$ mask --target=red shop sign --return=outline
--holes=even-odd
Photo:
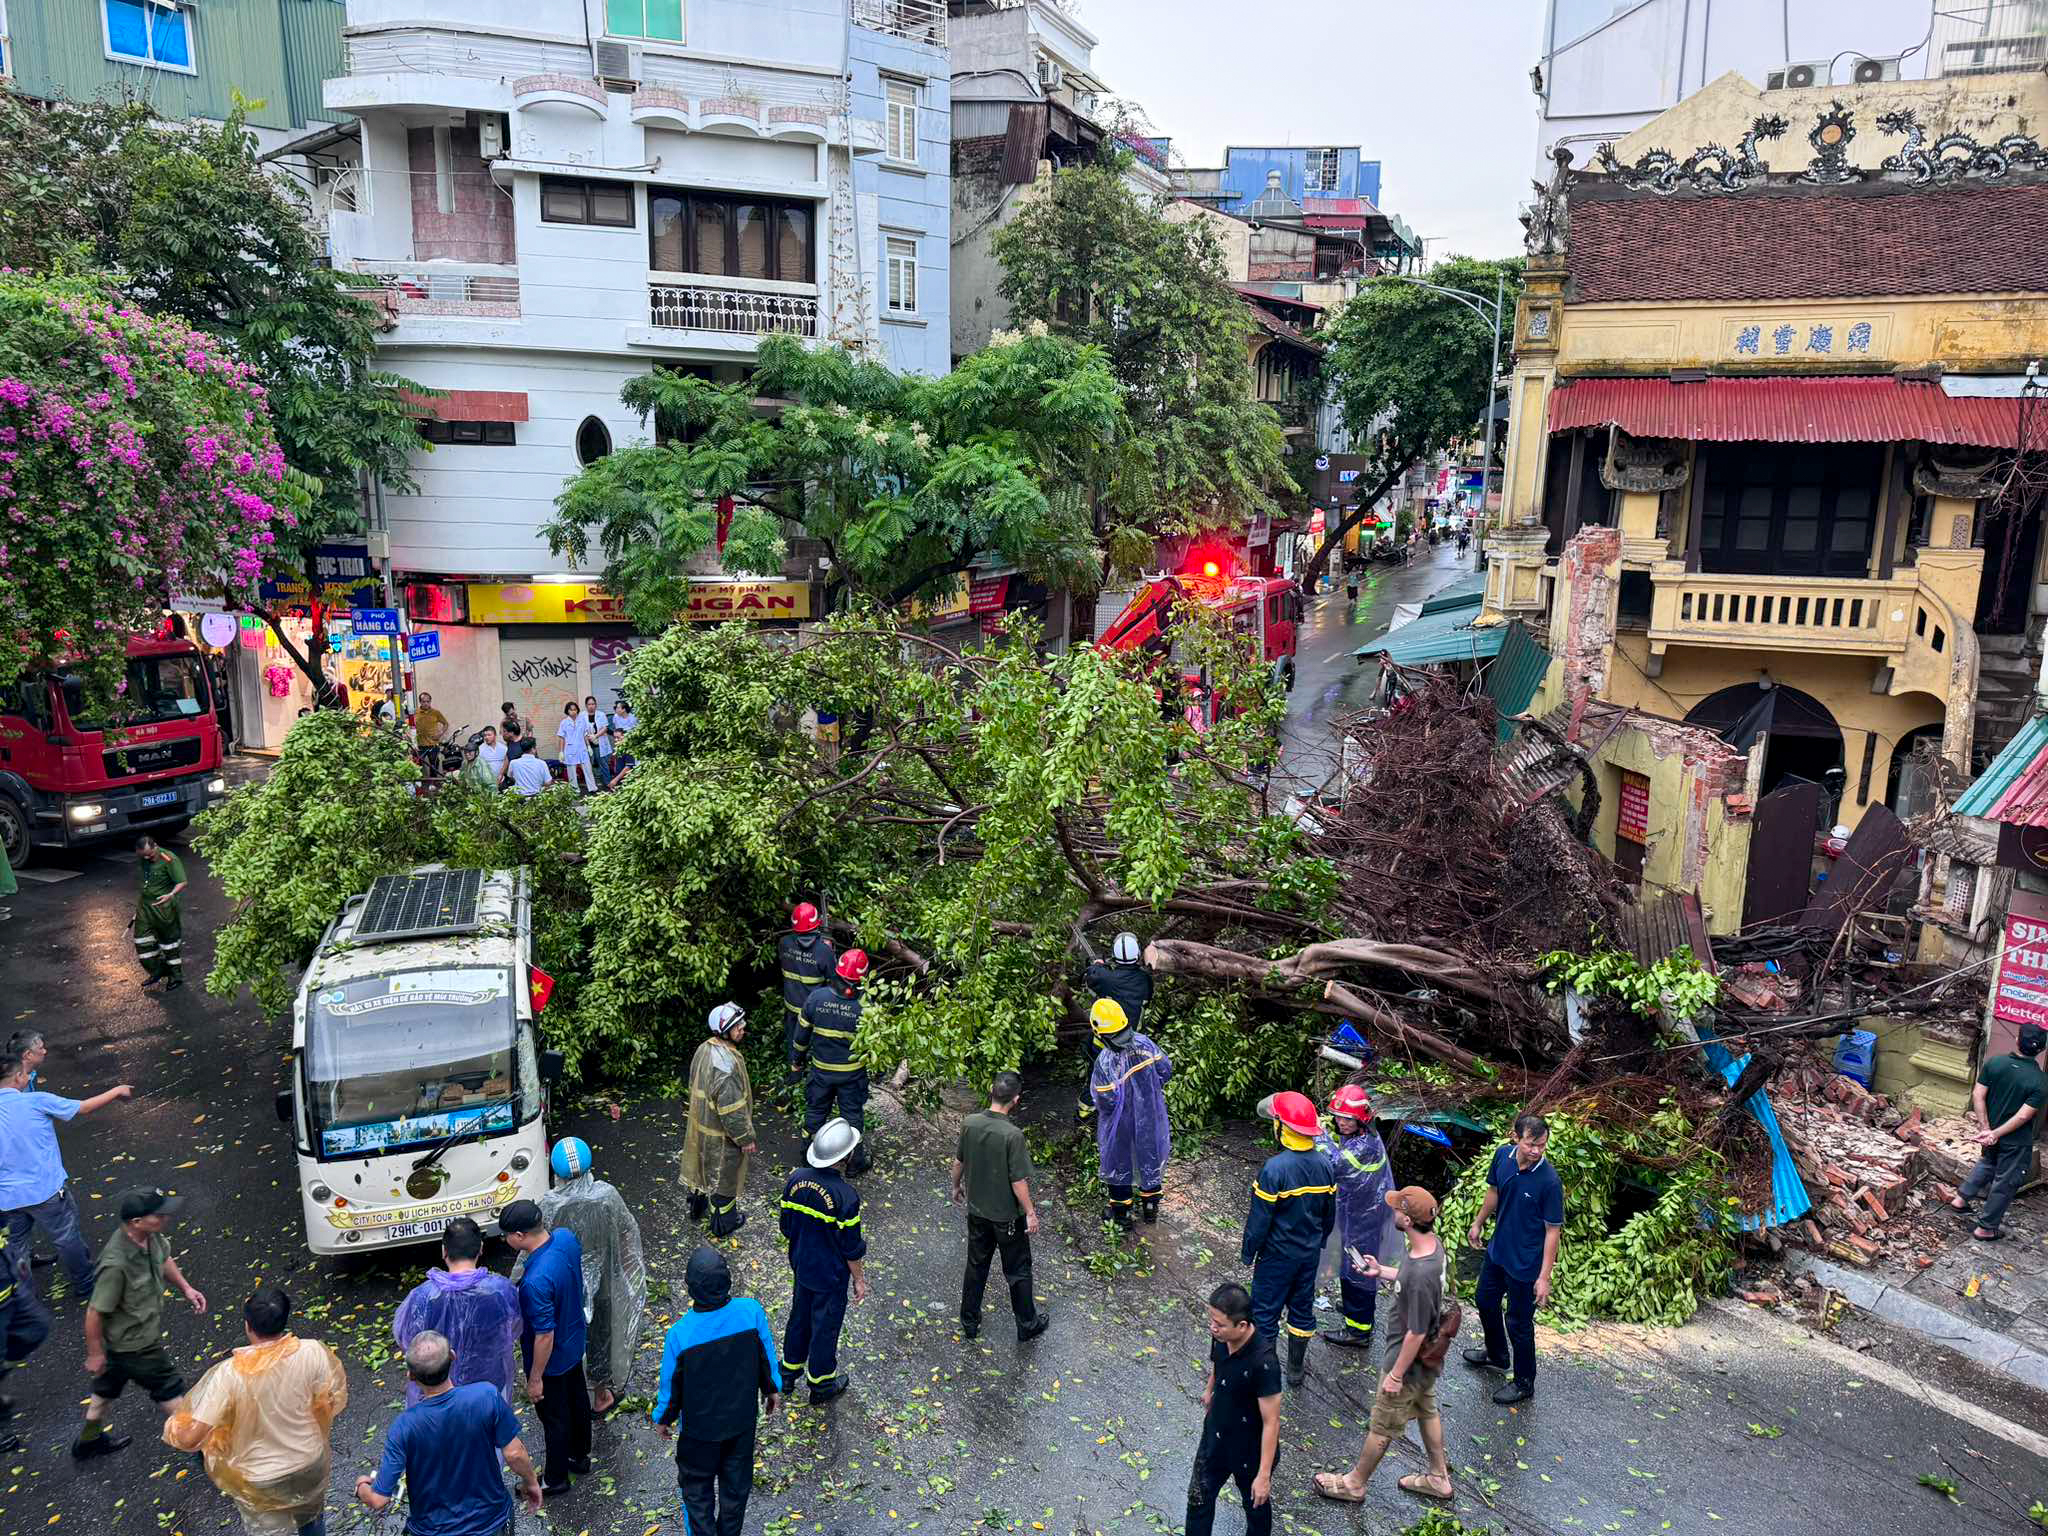
[[[1005,604],[1009,579],[1008,575],[977,577],[971,581],[969,593],[969,614],[981,615],[1000,611]]]

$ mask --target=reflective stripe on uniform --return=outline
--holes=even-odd
[[[836,1370],[823,1376],[819,1376],[811,1373],[806,1368],[805,1376],[808,1383],[813,1386],[821,1384],[834,1378],[840,1373]]]
[[[815,1070],[827,1072],[844,1073],[861,1072],[866,1070],[864,1064],[859,1062],[829,1063],[819,1061],[814,1058],[811,1064]]]
[[[1289,1320],[1285,1325],[1288,1333],[1295,1338],[1310,1339],[1315,1337],[1314,1329],[1304,1329],[1297,1327]]]
[[[1385,1166],[1386,1162],[1385,1155],[1369,1164],[1363,1162],[1353,1153],[1346,1151],[1342,1155],[1351,1168],[1362,1173],[1370,1173],[1378,1170]]]
[[[1345,1326],[1363,1332],[1371,1332],[1374,1326],[1372,1322],[1359,1322],[1347,1316],[1344,1318]]]
[[[1149,1066],[1162,1059],[1162,1055],[1156,1054],[1146,1058],[1128,1070],[1113,1083],[1096,1087],[1095,1091],[1099,1093],[1111,1093]]]
[[[846,1040],[850,1041],[855,1038],[854,1033],[827,1029],[813,1024],[812,1029],[813,1035],[826,1038]]]
[[[817,986],[824,984],[825,978],[822,972],[812,975],[800,974],[784,969],[780,973],[785,980]]]
[[[1334,1184],[1322,1186],[1306,1186],[1269,1193],[1255,1183],[1253,1187],[1253,1194],[1273,1204],[1281,1199],[1305,1195],[1334,1194],[1337,1188]]]
[[[781,1209],[798,1212],[811,1216],[827,1224],[847,1228],[858,1226],[860,1219],[858,1213],[848,1218],[838,1218],[819,1211],[812,1207],[786,1199],[781,1202]]]

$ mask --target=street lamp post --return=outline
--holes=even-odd
[[[1431,283],[1418,278],[1396,274],[1386,274],[1380,280],[1410,284],[1453,299],[1492,323],[1492,359],[1489,367],[1482,474],[1480,550],[1483,556],[1485,531],[1490,513],[1492,455],[1495,439],[1495,385],[1498,374],[1504,307],[1504,273],[1497,273],[1497,293],[1494,301],[1459,290]]]

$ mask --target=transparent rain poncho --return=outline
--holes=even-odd
[[[541,1198],[540,1205],[550,1227],[564,1227],[576,1235],[582,1247],[588,1333],[585,1354],[586,1378],[592,1387],[606,1387],[616,1395],[625,1394],[647,1300],[647,1278],[639,1225],[616,1188],[586,1172],[561,1183]]]
[[[1091,1075],[1091,1093],[1094,1106],[1101,1178],[1108,1184],[1133,1185],[1146,1191],[1157,1191],[1171,1147],[1164,1088],[1173,1071],[1166,1053],[1144,1034],[1131,1030],[1124,1046],[1105,1045],[1096,1058]]]
[[[492,1385],[511,1404],[513,1383],[520,1378],[518,1347],[523,1328],[520,1300],[512,1283],[482,1267],[454,1273],[438,1268],[428,1270],[425,1282],[413,1290],[401,1304],[394,1318],[393,1333],[401,1352],[423,1331],[437,1331],[449,1339],[455,1356],[451,1377],[454,1386],[482,1382]],[[419,1402],[420,1388],[408,1380],[407,1405]]]
[[[749,1160],[741,1148],[753,1143],[755,1134],[751,1117],[751,1089],[746,1063],[737,1048],[721,1039],[706,1039],[693,1058],[689,1087],[688,1120],[680,1165],[681,1182],[689,1189],[722,1200],[731,1200],[743,1189]]]
[[[1390,1160],[1380,1135],[1369,1125],[1357,1134],[1340,1140],[1327,1132],[1316,1137],[1316,1147],[1329,1158],[1336,1176],[1338,1234],[1344,1246],[1370,1257],[1380,1256],[1391,1212],[1384,1198],[1394,1186]],[[1378,1280],[1352,1273],[1352,1284],[1376,1292]]]
[[[286,1334],[272,1341],[240,1348],[206,1372],[180,1412],[165,1422],[164,1440],[171,1445],[189,1447],[197,1424],[212,1427],[200,1445],[209,1479],[242,1511],[245,1530],[260,1536],[290,1536],[321,1515],[329,1486],[331,1426],[348,1401],[346,1377],[340,1361],[326,1345]]]

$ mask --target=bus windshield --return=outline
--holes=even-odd
[[[309,1002],[307,1072],[312,1128],[322,1157],[371,1155],[464,1134],[509,1131],[528,1117],[522,1098],[538,1096],[537,1071],[519,1024],[510,973],[502,967],[461,967],[406,971],[323,986]]]

